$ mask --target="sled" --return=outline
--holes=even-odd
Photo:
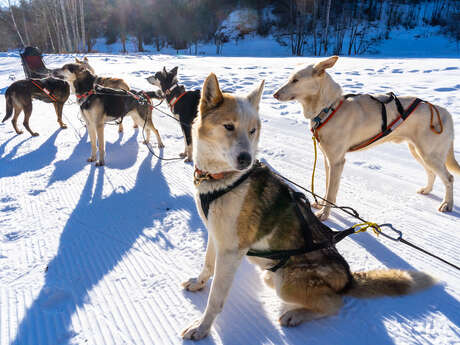
[[[25,75],[27,79],[34,78],[43,78],[47,77],[51,74],[52,70],[49,69],[45,66],[41,52],[38,48],[34,47],[26,47],[22,53],[20,53],[21,58],[24,71]]]

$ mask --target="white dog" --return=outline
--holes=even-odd
[[[453,146],[454,134],[452,117],[447,110],[424,101],[414,103],[415,97],[391,97],[385,105],[387,96],[372,97],[368,95],[362,95],[346,98],[342,95],[342,89],[325,70],[334,66],[338,58],[334,56],[316,64],[301,68],[294,72],[289,79],[273,96],[280,101],[296,100],[302,105],[305,118],[310,119],[313,132],[319,141],[320,147],[325,157],[326,177],[326,199],[331,202],[335,202],[347,152],[390,141],[397,142],[406,141],[413,156],[425,168],[428,178],[427,185],[417,192],[427,194],[431,192],[436,174],[440,177],[445,186],[444,198],[438,210],[444,212],[453,210],[453,177],[448,170],[460,175],[460,167],[454,156]],[[330,213],[330,206],[314,204],[318,208],[323,207],[316,215],[322,220],[327,219]],[[382,131],[382,121],[388,124],[389,131],[388,135],[377,138]],[[401,110],[409,113],[405,120],[399,119]],[[387,121],[383,121],[382,112],[386,113]],[[398,101],[401,105],[398,111]]]

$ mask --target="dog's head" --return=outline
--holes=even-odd
[[[317,96],[323,85],[323,80],[328,77],[326,69],[333,67],[338,59],[338,56],[333,56],[316,64],[309,65],[296,70],[290,77],[288,81],[278,90],[277,90],[273,96],[280,101],[287,101],[296,100],[301,101],[309,97]]]
[[[164,67],[162,71],[157,72],[152,76],[146,78],[148,82],[160,88],[162,91],[164,93],[178,82],[177,79],[177,74],[178,68],[177,66],[175,67],[169,71],[167,71],[165,67]]]
[[[84,58],[81,60],[77,58],[75,58],[75,63],[80,65],[87,69],[93,74],[95,74],[95,72],[94,68],[90,65],[87,57],[85,55]]]
[[[74,63],[70,63],[65,65],[61,68],[53,70],[53,77],[59,78],[64,80],[68,82],[72,85],[74,85],[74,82],[78,80],[84,80],[92,75],[90,71],[84,67],[78,64]]]
[[[225,171],[244,171],[251,168],[255,159],[260,132],[261,124],[258,111],[264,85],[264,81],[253,91],[245,96],[236,96],[222,92],[216,77],[212,72],[204,82],[199,107],[199,115],[193,125],[193,140],[194,160],[198,169],[204,169],[211,173],[217,173]]]

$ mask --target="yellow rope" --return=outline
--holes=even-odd
[[[314,198],[316,203],[318,204],[318,201],[315,194],[314,189],[314,181],[316,168],[317,162],[317,141],[315,136],[313,134],[312,138],[314,147],[314,162],[311,180],[311,188],[312,194]]]
[[[381,231],[381,230],[380,226],[376,223],[370,222],[366,222],[362,223],[356,224],[351,228],[355,229],[355,233],[357,233],[364,232],[368,230],[368,228],[372,228],[372,229],[377,236],[378,236]]]

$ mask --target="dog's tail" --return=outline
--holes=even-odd
[[[6,102],[6,114],[2,121],[3,122],[4,122],[9,119],[12,115],[13,111],[13,105],[12,96],[8,93],[8,89],[5,94]]]
[[[369,298],[385,296],[396,296],[410,294],[430,287],[437,282],[430,276],[425,273],[414,271],[393,270],[377,270],[365,272],[357,272],[352,274],[354,279],[350,288],[344,294],[359,298]]]
[[[454,154],[453,142],[452,142],[447,156],[446,165],[449,171],[450,171],[459,175],[460,175],[460,166],[458,162],[456,160]]]

